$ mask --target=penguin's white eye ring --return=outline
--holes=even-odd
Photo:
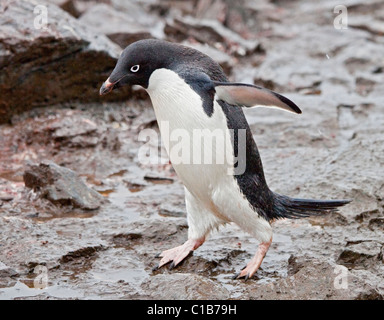
[[[140,69],[140,66],[139,65],[135,65],[131,67],[130,71],[135,73],[136,72]]]

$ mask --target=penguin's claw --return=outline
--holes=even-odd
[[[248,279],[249,279],[253,277],[256,272],[257,272],[258,268],[256,269],[254,265],[250,265],[243,269],[237,274],[237,278],[235,279],[239,279],[244,278],[245,283]]]
[[[169,267],[170,271],[174,268],[182,261],[192,252],[200,246],[205,241],[205,238],[200,239],[191,239],[187,241],[182,245],[168,250],[166,250],[156,256],[161,257],[162,257],[159,264],[156,269],[156,270],[160,268],[169,263],[172,263]]]
[[[240,273],[236,273],[232,278],[234,280],[244,278],[244,282],[246,282],[248,279],[252,278],[253,275],[251,275],[248,273],[238,272]]]
[[[172,261],[169,267],[169,271],[170,270],[174,269],[175,265],[174,261]]]
[[[240,273],[239,272],[235,278],[236,279],[244,278],[245,282],[246,281],[250,278],[252,278],[259,268],[270,245],[272,241],[272,238],[269,242],[265,242],[260,244],[257,251],[255,255],[251,260],[246,266],[246,267],[242,269]]]
[[[182,261],[188,256],[191,251],[189,250],[184,250],[184,248],[179,248],[183,246],[181,246],[168,250],[167,250],[160,254],[161,259],[158,268],[160,268],[169,263],[171,263],[168,270],[172,270],[174,268]]]
[[[236,273],[232,278],[232,280],[236,280],[240,274],[241,273]]]

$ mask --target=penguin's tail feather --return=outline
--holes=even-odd
[[[341,200],[320,200],[304,199],[292,198],[274,193],[275,204],[274,207],[274,219],[285,218],[289,218],[294,219],[307,217],[312,216],[318,216],[326,213],[337,212],[339,207],[346,205],[352,201],[351,199]]]

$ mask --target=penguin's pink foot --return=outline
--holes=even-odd
[[[244,269],[242,269],[240,273],[236,274],[233,279],[245,278],[245,281],[252,277],[257,271],[259,268],[268,250],[270,245],[271,245],[272,239],[268,242],[265,242],[260,244],[255,255],[247,265]]]
[[[157,266],[152,270],[154,271],[171,262],[170,269],[172,269],[178,265],[182,261],[193,251],[195,250],[203,244],[206,238],[202,238],[198,239],[190,239],[186,241],[183,245],[164,251],[156,257],[162,257],[158,266]]]

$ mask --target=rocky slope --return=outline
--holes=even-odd
[[[345,4],[348,9],[348,29],[336,29],[334,25],[336,1],[322,1],[316,4],[303,1],[242,1],[210,0],[188,1],[106,1],[56,0],[48,6],[49,25],[47,31],[35,30],[31,25],[34,14],[32,1],[1,1],[0,30],[0,110],[1,114],[0,143],[0,299],[364,299],[382,299],[384,295],[384,114],[383,1],[350,0]],[[145,92],[135,89],[111,94],[113,101],[100,100],[97,90],[113,67],[122,45],[141,37],[156,37],[185,43],[203,50],[219,61],[233,80],[259,84],[285,94],[299,105],[304,114],[298,116],[271,109],[246,109],[246,115],[259,147],[269,185],[274,191],[296,197],[311,198],[352,198],[353,202],[338,213],[317,218],[274,222],[274,240],[262,266],[254,278],[245,282],[231,279],[254,254],[257,242],[232,224],[221,229],[179,267],[171,271],[166,268],[151,272],[158,261],[155,255],[165,249],[181,244],[187,237],[183,188],[169,165],[160,164],[146,165],[139,161],[138,154],[145,142],[137,140],[142,129],[157,130],[154,114]],[[47,161],[75,172],[82,187],[98,191],[106,201],[88,209],[67,201],[67,192],[62,197],[62,201],[53,200],[34,175],[32,180],[22,178],[35,166]],[[139,22],[133,31],[117,27],[123,22],[132,24],[132,11]],[[42,266],[47,280],[40,290],[36,281]]]

